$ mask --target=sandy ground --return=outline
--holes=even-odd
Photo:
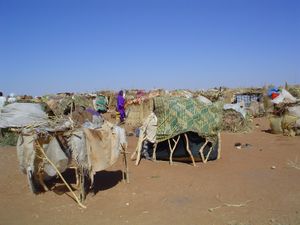
[[[222,133],[222,156],[220,160],[209,162],[207,164],[197,163],[197,168],[185,163],[176,163],[173,167],[166,162],[154,162],[143,160],[138,167],[134,166],[134,162],[130,161],[130,184],[124,184],[121,180],[121,160],[109,170],[100,172],[95,176],[97,192],[94,196],[91,192],[85,202],[87,209],[81,209],[70,196],[70,193],[59,194],[51,192],[35,195],[30,192],[27,183],[26,176],[19,171],[15,147],[0,148],[0,197],[1,201],[0,214],[0,225],[17,224],[59,224],[63,225],[96,224],[107,224],[111,225],[126,224],[136,225],[141,224],[182,224],[186,225],[199,224],[228,224],[232,225],[265,224],[300,224],[300,170],[287,165],[289,161],[296,161],[298,156],[300,166],[300,137],[288,137],[267,133],[268,126],[265,119],[257,119],[253,122],[260,125],[249,134],[236,134]],[[137,141],[136,137],[129,137],[129,151],[133,152]],[[247,148],[237,149],[233,146],[237,142],[252,144]]]

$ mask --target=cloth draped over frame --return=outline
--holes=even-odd
[[[222,116],[222,103],[214,103],[210,105],[204,104],[193,98],[173,97],[158,97],[154,99],[154,105],[155,109],[154,112],[157,117],[157,132],[156,136],[157,142],[161,142],[176,136],[180,134],[185,133],[190,131],[193,132],[198,133],[199,136],[207,138],[213,142],[215,142],[218,133],[221,128]]]

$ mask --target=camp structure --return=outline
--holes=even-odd
[[[265,98],[264,93],[264,89],[260,88],[239,88],[235,89],[227,89],[222,93],[224,102],[223,114],[222,129],[224,131],[237,133],[244,132],[242,133],[248,132],[252,130],[252,119],[255,117],[261,117],[265,115],[265,111],[264,100]]]
[[[27,175],[29,185],[33,193],[37,193],[41,190],[47,191],[52,188],[46,185],[46,181],[56,177],[60,177],[81,207],[85,207],[83,201],[89,188],[93,185],[95,173],[106,169],[114,164],[122,153],[125,167],[123,173],[123,180],[128,179],[128,170],[126,158],[126,153],[127,143],[124,129],[108,122],[109,121],[98,120],[95,113],[90,121],[84,120],[82,124],[76,123],[70,116],[53,118],[50,119],[47,114],[43,111],[41,105],[32,103],[15,103],[6,106],[1,110],[0,117],[0,128],[5,128],[9,127],[19,133],[17,148],[17,154],[21,171]],[[63,176],[62,173],[69,168],[74,168],[76,172],[76,186],[79,191],[79,197],[74,193],[73,189]]]
[[[154,103],[154,110],[147,118],[140,129],[138,143],[135,152],[132,154],[131,159],[136,158],[136,165],[138,165],[142,156],[156,160],[168,160],[172,166],[173,161],[187,161],[192,162],[195,167],[195,161],[201,161],[205,163],[209,160],[214,160],[220,158],[221,144],[220,136],[219,132],[221,127],[222,108],[221,104],[217,103],[208,105],[201,102],[196,98],[174,97],[168,95],[163,97],[156,97],[153,99]]]
[[[242,104],[244,105],[245,109],[248,113],[250,115],[254,117],[260,117],[264,116],[265,112],[264,99],[264,90],[261,88],[248,88],[246,89],[241,89],[234,93],[233,99],[233,103]]]
[[[222,130],[225,131],[235,133],[240,133],[249,132],[252,128],[252,118],[246,110],[244,102],[239,102],[241,103],[229,104],[224,104],[223,108],[222,125]]]
[[[134,127],[138,127],[142,125],[143,121],[149,116],[153,109],[153,98],[155,95],[159,95],[160,93],[159,91],[149,92],[148,93],[143,90],[130,90],[126,92],[126,124],[130,125]]]
[[[142,125],[144,120],[150,115],[153,110],[153,99],[156,97],[164,97],[162,96],[176,97],[191,98],[193,97],[193,93],[191,91],[187,90],[183,90],[179,89],[179,90],[166,91],[162,89],[155,89],[148,92],[147,92],[143,90],[131,90],[127,91],[126,98],[126,112],[127,116],[126,119],[126,123],[133,126],[134,127],[138,127]]]
[[[65,93],[61,94],[46,96],[43,100],[47,105],[54,115],[57,116],[68,115],[77,108],[80,107],[89,108],[93,108],[93,103],[92,96],[80,94]]]
[[[300,99],[298,99],[285,89],[272,88],[268,90],[268,95],[272,98],[271,102],[273,103],[273,109],[268,116],[270,124],[271,129],[271,133],[278,134],[282,134],[286,136],[293,136],[300,135]]]

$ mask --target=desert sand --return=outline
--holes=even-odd
[[[300,165],[300,137],[289,137],[278,134],[272,134],[268,133],[269,125],[265,118],[254,119],[254,129],[249,133],[242,134],[226,133],[221,133],[222,143],[221,159],[205,163],[198,162],[195,168],[191,164],[177,162],[171,167],[168,162],[160,161],[155,162],[142,160],[139,166],[135,166],[133,161],[129,161],[130,171],[130,184],[123,183],[121,171],[123,167],[121,158],[115,165],[108,170],[99,172],[95,177],[96,192],[88,194],[85,204],[87,209],[80,208],[67,191],[51,191],[35,195],[31,193],[28,187],[26,176],[19,170],[15,147],[6,147],[0,148],[0,196],[1,200],[0,215],[0,225],[18,224],[73,225],[100,224],[117,225],[125,224],[136,225],[143,224],[147,225],[156,224],[168,225],[175,224],[189,225],[198,224],[228,224],[232,225],[265,224],[300,224],[300,168],[293,167],[290,162],[294,163]],[[133,153],[138,139],[134,136],[129,136],[128,140],[129,144],[128,151]],[[246,148],[238,149],[233,145],[237,142],[250,145]]]

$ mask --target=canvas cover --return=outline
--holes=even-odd
[[[49,107],[57,117],[58,116],[65,114],[69,114],[67,113],[71,110],[73,110],[79,106],[82,106],[86,108],[93,108],[93,101],[84,96],[79,95],[75,95],[73,96],[66,96],[60,99],[51,99],[46,102]]]
[[[42,162],[44,172],[46,176],[51,177],[55,176],[57,174],[55,170],[49,162],[45,160],[40,160],[42,156],[38,156],[34,144],[36,140],[43,140],[38,138],[38,135],[28,132],[24,132],[19,136],[17,144],[17,154],[20,168],[23,173],[26,173],[28,167],[30,167],[30,170],[36,172],[38,171],[38,164]],[[48,139],[48,140],[42,144],[46,155],[55,165],[60,172],[66,171],[69,161],[69,160],[60,146],[56,138]]]
[[[33,103],[13,103],[6,106],[0,110],[0,128],[15,127],[24,127],[29,125],[46,124],[48,118],[47,114],[43,111],[41,105]]]
[[[34,161],[36,157],[36,152],[34,148],[34,142],[36,138],[36,135],[20,135],[17,142],[17,155],[19,163],[20,170],[25,174],[26,174],[27,168],[30,167],[33,171],[36,169],[34,165]]]
[[[81,129],[77,129],[73,131],[72,134],[68,140],[68,144],[71,150],[73,159],[77,162],[78,165],[87,170],[89,170],[89,165],[87,153],[86,144],[86,139],[84,133],[85,132]]]
[[[43,146],[45,151],[45,153],[47,156],[54,164],[59,171],[62,172],[66,170],[68,166],[69,160],[68,158],[62,149],[59,143],[55,137],[53,138],[52,138],[47,146]],[[51,164],[47,161],[45,161],[44,164],[44,171],[50,178],[58,174]]]
[[[110,122],[105,122],[101,128],[97,129],[93,129],[83,128],[86,139],[86,146],[88,158],[91,174],[94,174],[98,171],[104,170],[113,165],[117,160],[119,156],[120,152],[120,144],[126,144],[121,142],[126,142],[125,131],[121,128],[114,126]]]
[[[183,133],[189,132],[189,131],[197,133],[199,136],[209,138],[215,139],[216,136],[221,127],[222,115],[222,103],[215,103],[210,105],[204,104],[200,102],[194,98],[172,97],[158,97],[153,100],[155,101],[154,105],[155,109],[154,112],[158,119],[157,124],[157,132],[156,136],[157,142],[160,142],[166,140]]]

